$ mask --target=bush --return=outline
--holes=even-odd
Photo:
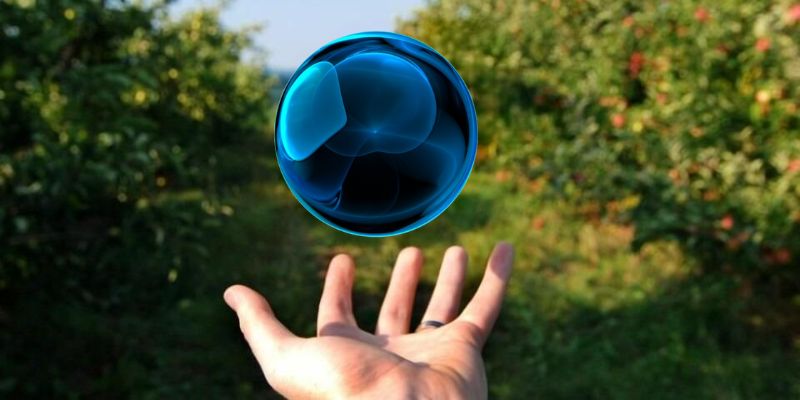
[[[702,262],[704,272],[729,274],[740,284],[739,297],[759,300],[755,323],[770,322],[785,332],[798,323],[800,231],[800,84],[800,5],[788,2],[723,0],[704,4],[693,1],[606,1],[440,0],[417,12],[400,30],[430,43],[452,61],[470,86],[478,109],[485,154],[491,167],[511,170],[526,178],[547,180],[553,194],[574,201],[590,218],[604,217],[635,226],[634,246],[661,239],[675,240]]]
[[[218,154],[235,154],[237,149],[263,140],[270,124],[272,82],[259,64],[243,64],[240,60],[243,51],[251,47],[248,32],[232,32],[221,28],[216,11],[199,11],[176,21],[168,19],[165,4],[94,1],[83,2],[6,0],[0,4],[0,180],[0,291],[18,289],[22,283],[45,271],[53,289],[64,286],[97,303],[109,305],[136,279],[149,283],[154,273],[160,283],[188,262],[197,262],[204,255],[203,232],[234,210],[214,199],[225,189],[219,175],[231,174]],[[109,279],[120,283],[111,292]]]

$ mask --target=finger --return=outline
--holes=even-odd
[[[353,260],[350,256],[343,254],[339,254],[332,259],[327,272],[323,291],[320,302],[317,321],[317,330],[318,336],[326,327],[334,324],[338,326],[349,326],[356,327],[356,322],[352,310],[352,287],[355,270],[355,265]]]
[[[422,321],[436,321],[444,323],[450,322],[456,315],[458,311],[468,259],[466,251],[461,246],[451,246],[445,253],[437,281],[428,306],[423,316]]]
[[[267,376],[268,381],[270,379],[269,366],[279,365],[281,354],[288,344],[297,337],[277,320],[265,298],[250,288],[240,285],[235,285],[228,288],[224,294],[225,301],[237,314],[240,324],[240,328],[252,351]]]
[[[384,335],[397,335],[407,333],[408,331],[415,293],[423,262],[423,254],[418,248],[410,247],[404,249],[399,253],[379,316],[375,334]]]
[[[513,247],[507,243],[499,243],[494,249],[488,261],[485,273],[477,292],[468,304],[458,319],[468,322],[477,328],[477,340],[482,346],[491,331],[500,309],[511,271],[513,259]]]

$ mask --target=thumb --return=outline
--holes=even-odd
[[[237,314],[242,332],[265,375],[268,381],[275,386],[273,380],[277,378],[274,373],[276,366],[280,365],[280,360],[287,349],[297,338],[282,324],[276,318],[265,298],[255,291],[243,285],[235,285],[228,288],[224,294],[225,301]]]

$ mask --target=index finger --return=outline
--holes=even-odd
[[[499,313],[510,275],[513,261],[513,247],[510,243],[500,242],[494,249],[488,261],[484,276],[476,293],[460,315],[458,320],[470,323],[477,328],[478,342],[482,345],[486,340],[491,331]]]

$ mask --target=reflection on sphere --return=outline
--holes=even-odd
[[[324,222],[343,231],[364,236],[386,236],[410,231],[434,219],[452,203],[466,182],[475,158],[477,143],[477,132],[475,111],[466,85],[451,65],[440,55],[423,43],[395,33],[371,32],[346,36],[323,47],[302,64],[289,81],[280,102],[276,126],[276,149],[279,166],[289,187],[304,207]]]

